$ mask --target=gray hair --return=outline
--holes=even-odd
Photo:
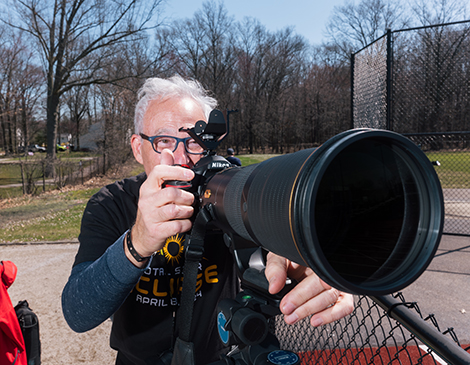
[[[135,133],[138,134],[142,132],[143,128],[143,119],[150,102],[156,100],[163,101],[173,97],[178,98],[190,97],[200,105],[207,119],[211,111],[217,104],[216,100],[210,96],[200,83],[194,80],[184,79],[180,76],[176,75],[168,79],[156,78],[148,78],[138,93],[138,101],[136,105],[134,123]]]

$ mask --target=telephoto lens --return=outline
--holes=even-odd
[[[255,165],[229,168],[217,173],[207,182],[201,197],[201,205],[211,204],[215,224],[225,231],[230,232],[297,263],[311,267],[325,282],[342,291],[365,295],[382,295],[399,291],[417,279],[429,265],[440,242],[444,218],[444,206],[441,186],[432,164],[423,152],[408,139],[396,133],[382,130],[358,129],[344,132],[334,137],[318,148],[275,157]]]

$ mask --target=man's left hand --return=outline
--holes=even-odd
[[[269,293],[276,294],[285,286],[287,276],[300,282],[289,292],[282,299],[280,305],[280,309],[287,324],[293,324],[302,319],[308,316],[313,315],[310,320],[311,325],[317,327],[340,319],[350,314],[354,308],[354,300],[351,294],[341,292],[327,284],[322,280],[309,268],[297,264],[270,252],[267,257],[265,274],[269,284]]]

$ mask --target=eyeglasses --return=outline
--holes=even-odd
[[[204,150],[192,137],[180,138],[172,136],[163,135],[155,136],[150,137],[142,133],[139,134],[142,138],[151,142],[153,148],[155,152],[160,153],[165,149],[169,149],[170,151],[175,152],[178,147],[180,142],[184,143],[185,150],[188,154],[192,154],[197,155],[202,154]]]

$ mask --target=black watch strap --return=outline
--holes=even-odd
[[[141,262],[146,260],[150,258],[152,256],[143,257],[137,252],[132,243],[131,236],[131,229],[129,229],[126,236],[126,240],[127,246],[129,251],[133,257],[137,262]]]

